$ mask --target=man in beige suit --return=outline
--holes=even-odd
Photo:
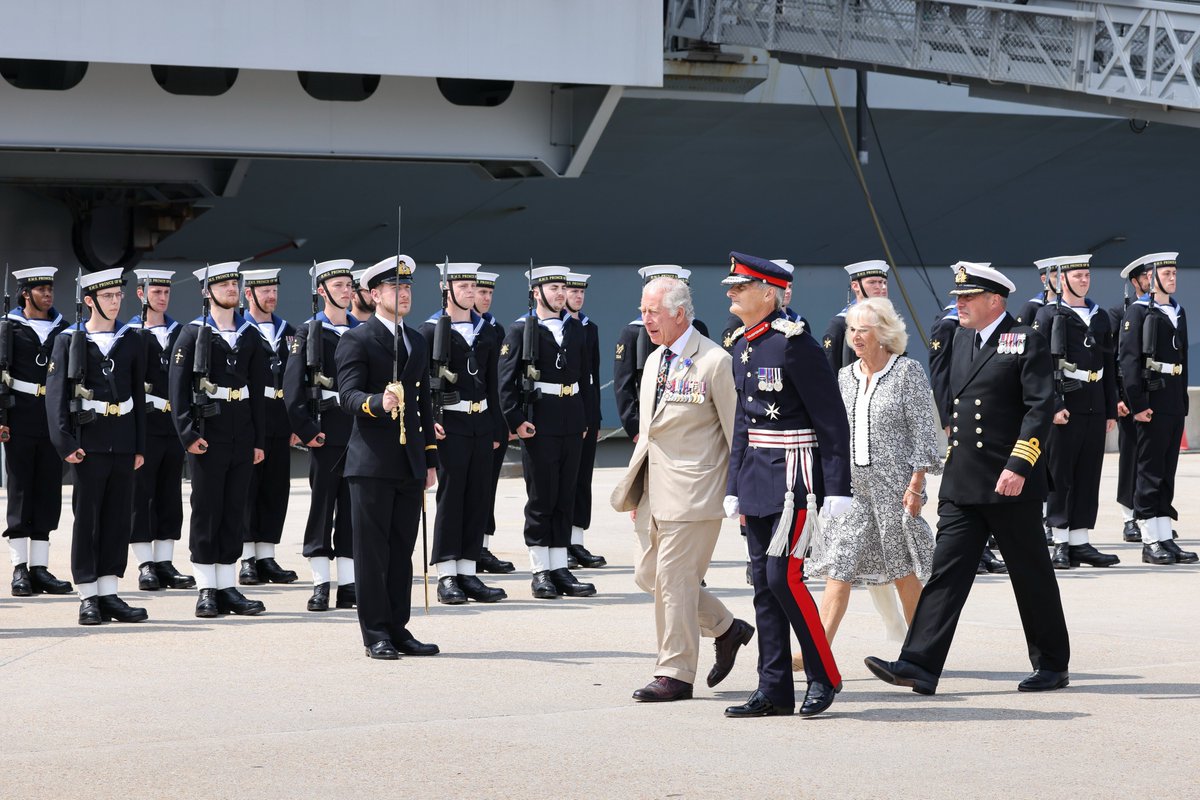
[[[724,679],[732,668],[739,648],[751,641],[755,628],[732,615],[722,602],[701,586],[720,532],[736,396],[729,354],[693,328],[694,311],[688,286],[675,278],[658,278],[645,285],[640,308],[647,332],[657,348],[647,358],[639,399],[640,431],[630,465],[611,496],[612,506],[619,511],[633,511],[641,552],[634,574],[637,585],[655,597],[658,658],[653,681],[632,694],[638,701],[657,702],[692,698],[701,634],[716,639],[716,661],[706,680],[710,688]]]

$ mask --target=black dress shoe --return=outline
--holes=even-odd
[[[313,612],[323,612],[329,610],[330,582],[324,582],[320,584],[314,585],[312,594],[307,603],[307,610]]]
[[[216,594],[218,607],[221,613],[229,613],[250,616],[261,614],[265,611],[265,605],[260,601],[247,599],[237,588],[231,587],[217,590]]]
[[[714,664],[707,675],[706,682],[709,688],[714,687],[727,677],[734,665],[739,649],[749,643],[754,636],[755,628],[748,623],[740,619],[735,619],[729,629],[723,634],[714,640],[715,658]]]
[[[140,590],[145,591],[157,591],[163,588],[160,583],[152,562],[147,561],[139,565],[138,585]]]
[[[549,571],[541,571],[533,574],[531,584],[532,590],[532,594],[535,599],[557,599],[561,594],[555,584],[551,579]]]
[[[1122,534],[1123,541],[1129,543],[1141,541],[1141,532],[1136,521],[1132,519],[1125,521]]]
[[[507,598],[507,594],[504,589],[496,587],[490,587],[485,584],[475,575],[459,575],[458,580],[459,588],[466,597],[477,602],[494,603]]]
[[[336,607],[339,609],[348,609],[355,608],[357,604],[356,589],[354,582],[343,585],[339,584],[336,596]]]
[[[580,568],[580,564],[573,554],[568,551],[567,568],[570,569],[576,569]]]
[[[459,586],[458,580],[457,576],[449,575],[439,579],[437,587],[437,601],[442,604],[453,605],[463,604],[467,603],[467,597]]]
[[[1173,540],[1164,540],[1159,543],[1163,548],[1174,557],[1176,563],[1196,563],[1200,558],[1195,552],[1181,550]]]
[[[70,582],[58,579],[50,572],[46,566],[33,566],[28,569],[31,583],[34,594],[41,593],[55,595],[63,595],[71,593],[74,587]]]
[[[260,585],[262,582],[258,573],[256,562],[255,558],[242,559],[238,579],[239,585]]]
[[[78,617],[78,624],[87,626],[94,625],[100,625],[102,621],[102,616],[98,604],[97,598],[93,596],[82,600],[80,605]]]
[[[549,575],[550,579],[561,594],[570,597],[588,597],[597,594],[594,584],[581,582],[566,568],[560,568],[550,571]]]
[[[298,578],[297,572],[281,568],[273,557],[256,559],[256,567],[260,581],[265,583],[288,584],[295,582]]]
[[[479,556],[476,561],[477,568],[479,572],[494,574],[509,574],[515,571],[515,566],[512,562],[499,559],[487,548],[482,548]]]
[[[26,597],[34,595],[28,567],[24,562],[14,567],[11,585],[11,592],[13,597]]]
[[[567,549],[569,557],[574,557],[581,567],[586,568],[600,568],[607,565],[607,560],[602,556],[591,553],[584,545],[569,545]]]
[[[110,620],[125,623],[131,623],[142,622],[148,620],[148,614],[145,608],[130,606],[123,600],[114,594],[98,597],[98,603],[102,619],[106,621]]]
[[[220,610],[216,595],[217,590],[212,588],[199,589],[197,604],[195,608],[195,616],[199,618],[214,618],[220,616]]]
[[[794,714],[794,706],[776,706],[762,691],[755,690],[746,703],[738,706],[727,707],[724,712],[724,716],[734,718],[780,716],[789,716]]]
[[[161,587],[175,589],[188,589],[195,588],[196,584],[194,577],[180,573],[170,560],[159,562],[154,562],[154,568]]]
[[[1089,543],[1081,545],[1070,545],[1069,550],[1069,558],[1071,567],[1077,567],[1084,563],[1094,567],[1109,567],[1121,563],[1117,555],[1102,553]]]
[[[913,663],[901,660],[893,662],[887,662],[875,657],[866,657],[864,662],[869,670],[877,677],[885,682],[899,686],[910,687],[916,693],[927,695],[934,695],[940,677]]]
[[[366,656],[373,659],[388,660],[396,660],[400,658],[400,653],[390,641],[385,640],[374,643],[364,649]]]
[[[1067,542],[1054,544],[1054,552],[1052,556],[1051,561],[1053,568],[1065,570],[1070,569],[1072,565],[1069,553],[1070,548]]]
[[[842,686],[840,682],[835,688],[818,681],[813,681],[809,683],[807,691],[799,712],[801,716],[809,717],[817,715],[828,709],[832,704],[837,693],[841,692]]]
[[[680,680],[665,676],[657,676],[646,686],[634,691],[632,695],[633,699],[643,702],[668,702],[693,698],[693,685]]]
[[[1168,565],[1176,563],[1175,556],[1168,550],[1164,547],[1162,542],[1156,542],[1148,544],[1143,544],[1142,555],[1142,562],[1151,564],[1162,565]]]
[[[1018,684],[1018,690],[1024,692],[1033,692],[1048,691],[1063,688],[1069,685],[1069,677],[1066,671],[1061,672],[1039,669]]]
[[[1005,564],[996,557],[989,547],[985,547],[981,557],[981,563],[989,573],[996,574],[1007,574],[1008,570]]]
[[[432,656],[440,653],[439,647],[435,644],[422,643],[414,638],[409,638],[396,643],[396,648],[405,655],[412,656]]]

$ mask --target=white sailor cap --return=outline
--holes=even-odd
[[[568,288],[577,288],[586,289],[590,278],[590,274],[573,273],[569,273],[566,277],[566,284]]]
[[[372,289],[384,283],[399,284],[411,284],[416,267],[415,261],[408,255],[401,254],[397,256],[390,256],[375,264],[364,271],[359,282],[368,289]]]
[[[279,268],[267,269],[246,270],[242,272],[244,286],[250,287],[271,286],[279,284]]]
[[[56,267],[48,266],[41,266],[14,271],[13,274],[19,288],[29,288],[41,285],[52,284],[55,279]]]
[[[352,277],[351,269],[355,261],[348,259],[334,259],[317,263],[309,270],[310,277],[319,283],[337,277]]]
[[[1126,266],[1121,272],[1121,276],[1124,280],[1136,277],[1152,269],[1168,266],[1177,266],[1178,252],[1159,252],[1143,256]]]
[[[851,281],[864,279],[870,277],[880,277],[887,278],[890,267],[886,261],[880,260],[869,260],[848,265],[844,267]]]
[[[1091,254],[1054,257],[1035,261],[1034,263],[1041,274],[1052,270],[1057,271],[1060,267],[1063,272],[1079,269],[1085,269],[1090,267]]]
[[[794,266],[786,259],[771,259],[772,263],[776,264],[785,270],[790,275],[794,275]]]
[[[658,265],[652,265],[641,268],[638,271],[644,283],[659,277],[673,277],[682,281],[685,283],[689,283],[691,271],[677,265],[663,264]]]
[[[477,280],[478,268],[482,265],[474,262],[446,262],[438,264],[438,268],[443,282],[463,280]]]
[[[525,276],[531,285],[540,285],[548,283],[565,283],[570,270],[563,266],[546,266],[537,268],[525,272]]]
[[[950,291],[951,295],[967,295],[991,292],[1006,298],[1015,288],[1015,284],[999,271],[991,267],[989,262],[981,263],[960,261],[950,267],[954,273],[955,288]]]
[[[240,262],[233,261],[210,265],[193,271],[193,273],[203,288],[219,283],[240,278]]]
[[[351,276],[356,289],[365,288],[361,286],[361,280],[369,268],[364,268],[352,271]]]
[[[488,288],[494,288],[499,275],[498,273],[478,271],[476,277],[477,287]]]
[[[171,286],[173,277],[175,272],[171,270],[151,269],[144,268],[133,270],[139,283],[154,286]]]
[[[86,293],[95,293],[110,288],[124,286],[123,270],[118,267],[81,274],[78,279],[79,287]]]

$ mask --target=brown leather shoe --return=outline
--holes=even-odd
[[[691,684],[672,678],[664,676],[657,676],[646,686],[635,691],[632,696],[636,700],[643,702],[666,702],[693,698],[693,688]]]
[[[728,630],[714,641],[715,661],[705,680],[709,688],[714,687],[727,677],[734,665],[739,649],[749,643],[754,636],[755,628],[748,623],[740,619],[735,619]]]

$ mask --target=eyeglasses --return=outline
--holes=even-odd
[[[122,289],[117,291],[98,293],[96,296],[97,299],[107,301],[124,299],[125,293]]]

